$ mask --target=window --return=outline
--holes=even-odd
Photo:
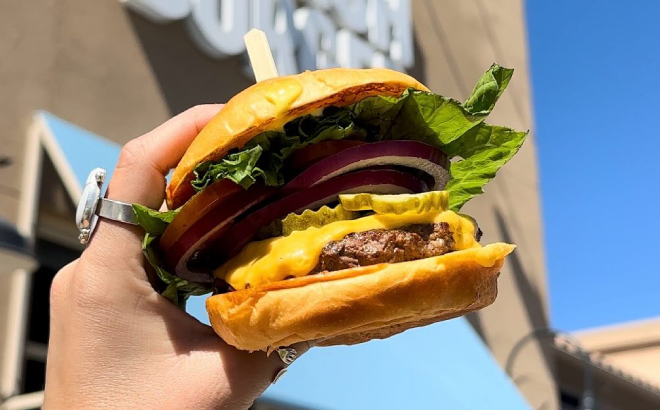
[[[560,393],[561,406],[561,410],[580,410],[580,400],[578,396],[568,392],[562,389]]]
[[[35,252],[40,266],[34,274],[32,279],[29,306],[29,311],[27,333],[24,350],[23,377],[21,388],[21,394],[39,391],[43,390],[45,381],[45,370],[49,329],[49,298],[52,281],[58,270],[79,256],[78,252],[45,240],[37,240]]]

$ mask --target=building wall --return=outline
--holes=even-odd
[[[212,60],[200,52],[190,39],[181,21],[159,26],[126,9],[117,1],[92,2],[84,0],[4,0],[0,5],[0,112],[2,154],[13,158],[13,165],[0,169],[0,217],[16,220],[20,189],[33,181],[21,181],[25,133],[33,110],[43,109],[110,139],[122,143],[154,127],[170,116],[195,104],[225,101],[252,82],[242,74],[242,59]],[[410,72],[436,92],[462,99],[467,96],[478,77],[494,62],[517,69],[513,81],[490,119],[494,123],[533,130],[533,121],[523,0],[412,0],[416,65]],[[500,276],[500,296],[493,306],[469,318],[501,363],[505,363],[514,344],[533,329],[547,326],[547,300],[534,136],[533,131],[523,149],[488,187],[486,193],[464,209],[476,217],[485,233],[484,241],[504,240],[519,245]],[[550,364],[534,340],[516,357],[513,377],[534,408],[557,409],[556,393],[550,374]],[[0,326],[5,306],[7,288],[0,283]],[[4,330],[0,327],[0,350]]]
[[[647,320],[622,324],[578,332],[574,334],[586,349],[603,356],[606,362],[660,388],[660,317]]]
[[[586,371],[590,371],[591,377],[591,396],[595,403],[595,409],[604,410],[660,410],[660,394],[645,387],[641,386],[626,373],[621,373],[617,370],[613,372],[605,370],[602,366],[587,365],[575,357],[557,349],[555,353],[557,365],[557,383],[562,393],[562,410],[575,410],[582,409],[581,403],[584,393]]]
[[[0,140],[2,144],[2,155],[12,157],[13,165],[0,169],[0,216],[10,220],[16,220],[23,163],[24,142],[27,128],[34,110],[45,109],[84,128],[95,131],[113,140],[124,142],[148,130],[151,126],[168,118],[170,113],[140,44],[133,31],[130,19],[117,1],[92,2],[81,0],[42,0],[27,2],[20,0],[5,0],[0,3],[0,104]]]

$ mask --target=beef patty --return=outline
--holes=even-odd
[[[441,255],[454,250],[455,242],[448,223],[443,222],[431,224],[416,224],[393,230],[372,230],[349,234],[341,240],[328,243],[322,250],[318,264],[310,274],[327,271],[331,271],[383,263],[394,263],[420,259]]]

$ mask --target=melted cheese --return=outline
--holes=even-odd
[[[474,257],[474,261],[478,264],[485,267],[492,267],[497,261],[510,252],[503,252],[501,248],[497,246],[490,245],[480,249],[480,252],[475,253]],[[507,246],[512,246],[510,245],[504,245]]]
[[[328,242],[341,240],[350,233],[379,229],[397,229],[408,225],[447,222],[454,236],[456,251],[480,246],[474,238],[474,224],[469,220],[450,211],[419,214],[387,215],[373,215],[354,220],[335,222],[319,228],[310,228],[303,231],[297,231],[286,237],[279,237],[250,243],[237,255],[214,272],[215,276],[223,279],[235,289],[244,289],[248,283],[251,287],[282,280],[288,276],[298,277],[307,275],[317,264],[323,248]],[[478,261],[486,266],[492,261]],[[484,254],[484,260],[489,258]]]
[[[265,99],[275,106],[275,117],[279,116],[288,110],[295,101],[301,94],[303,89],[299,81],[292,79],[286,81],[280,80],[279,88],[265,92]]]

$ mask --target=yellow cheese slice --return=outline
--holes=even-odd
[[[354,220],[334,222],[319,228],[309,228],[303,231],[296,231],[285,237],[280,237],[250,243],[236,256],[224,264],[214,272],[216,277],[223,279],[235,289],[245,289],[247,284],[251,287],[282,280],[289,276],[299,277],[307,275],[317,265],[323,247],[330,242],[340,240],[350,233],[379,229],[396,229],[410,225],[447,222],[454,236],[456,251],[480,246],[474,238],[474,225],[470,220],[450,211],[417,214],[389,215],[373,215]]]

